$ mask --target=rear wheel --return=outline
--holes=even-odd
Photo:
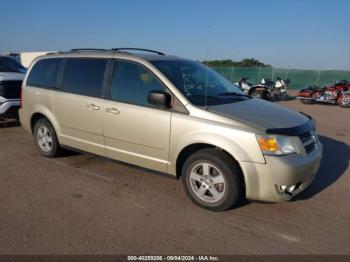
[[[339,100],[339,104],[341,107],[348,108],[350,107],[350,95],[342,95]]]
[[[262,99],[262,92],[258,90],[253,90],[255,91],[252,91],[250,95],[253,97],[260,99]]]
[[[46,157],[48,157],[52,158],[58,155],[60,151],[60,149],[56,133],[55,133],[54,129],[51,124],[47,119],[43,118],[37,121],[34,126],[34,137],[35,145],[40,154]]]
[[[182,182],[187,194],[193,202],[202,207],[214,211],[223,211],[232,207],[239,199],[241,195],[241,190],[242,186],[241,181],[241,172],[237,164],[225,153],[216,149],[203,149],[190,156],[185,162],[182,171]]]

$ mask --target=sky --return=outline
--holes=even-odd
[[[247,57],[252,57],[274,66],[307,69],[341,69],[350,70],[350,0],[176,0],[55,0],[0,0],[0,52],[41,51],[65,50],[84,47],[95,48],[134,47],[155,49],[166,53],[196,60],[221,59],[240,60]]]

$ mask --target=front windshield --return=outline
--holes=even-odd
[[[231,103],[249,99],[240,89],[225,78],[213,70],[199,63],[185,60],[179,61],[152,61],[152,64],[156,66],[187,98],[192,104],[199,106],[208,106]]]
[[[10,72],[21,73],[25,73],[26,69],[19,63],[15,60],[11,58],[7,57],[0,57],[0,72]]]

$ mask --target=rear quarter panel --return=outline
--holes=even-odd
[[[22,124],[30,129],[32,116],[36,113],[39,113],[43,115],[50,121],[54,128],[57,134],[61,134],[61,128],[56,118],[53,113],[52,104],[52,97],[56,91],[52,90],[38,88],[26,86],[22,90],[22,97],[21,122],[27,122]]]

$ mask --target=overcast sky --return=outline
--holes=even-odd
[[[123,0],[75,1],[63,0],[59,1],[29,0],[0,0],[0,52],[9,51],[27,51],[64,50],[80,47],[98,47],[102,48],[121,47],[138,47],[156,49],[168,53],[193,59],[230,59],[239,60],[246,57],[253,57],[277,67],[337,69],[350,69],[350,0],[344,0],[234,0]]]

